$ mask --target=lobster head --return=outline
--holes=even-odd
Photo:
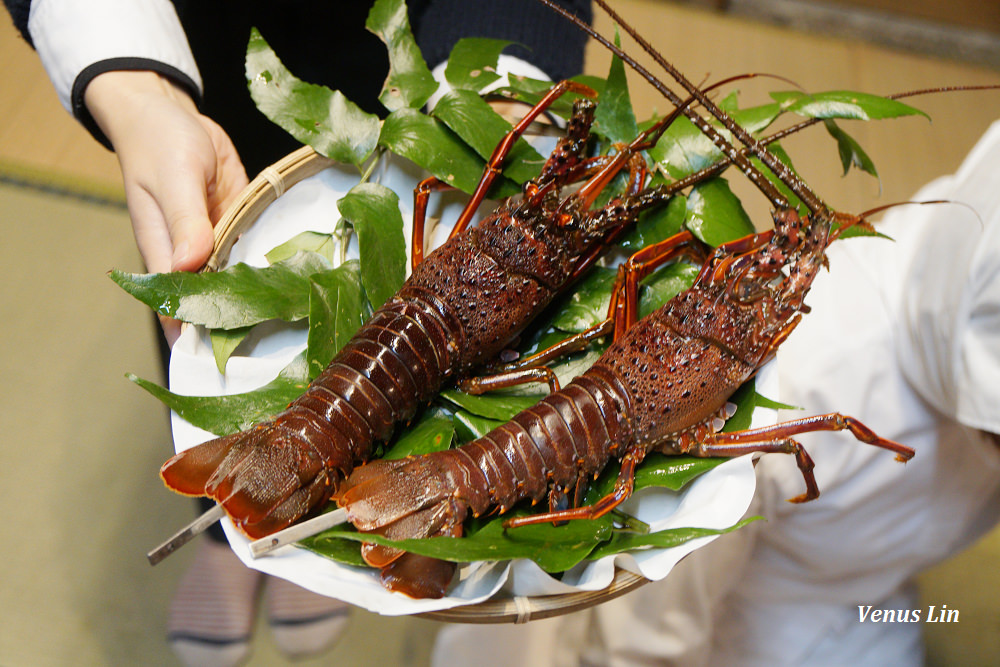
[[[827,264],[825,251],[832,239],[830,216],[824,213],[802,217],[793,207],[777,209],[773,214],[774,229],[721,246],[705,265],[692,290],[694,294],[701,292],[688,315],[699,323],[699,328],[745,363],[755,368],[763,364],[797,324],[801,313],[809,311],[803,300],[819,270]]]

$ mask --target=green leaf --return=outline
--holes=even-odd
[[[700,458],[692,456],[668,456],[654,452],[647,455],[635,473],[635,490],[651,487],[667,488],[673,491],[679,491],[696,478],[728,460],[724,458]],[[608,465],[587,491],[584,500],[585,505],[593,504],[612,493],[619,473],[620,465]]]
[[[639,317],[645,317],[664,305],[682,291],[691,287],[701,268],[681,261],[665,265],[643,281],[639,301]]]
[[[778,410],[782,409],[795,410],[801,410],[801,407],[784,403],[765,397],[758,393],[755,393],[754,400],[755,406],[760,407],[774,409]]]
[[[504,420],[490,419],[479,416],[464,410],[459,410],[454,414],[453,421],[455,431],[459,439],[462,443],[466,443],[484,436],[495,428],[504,424]]]
[[[600,267],[596,267],[579,282],[576,290],[563,301],[555,316],[550,321],[548,325],[564,332],[578,333],[586,330],[607,318],[611,292],[617,272],[616,270]]]
[[[613,143],[630,143],[639,133],[629,94],[624,65],[616,55],[612,59],[606,85],[600,96],[600,101],[595,112],[595,124],[594,129]],[[616,44],[620,41],[616,29]]]
[[[588,557],[589,560],[597,560],[603,557],[623,552],[647,548],[672,548],[698,538],[723,534],[731,532],[763,517],[756,516],[743,519],[729,528],[721,529],[697,528],[678,528],[643,534],[634,532],[616,531],[610,541],[595,548]]]
[[[397,459],[429,453],[450,448],[455,432],[455,427],[451,420],[433,411],[427,411],[417,423],[408,427],[386,452],[382,458],[387,459]]]
[[[513,43],[506,40],[483,38],[463,38],[456,43],[449,56],[445,70],[445,78],[453,89],[470,90],[478,93],[501,77],[496,72],[499,56],[504,49]]]
[[[678,180],[710,166],[722,158],[722,154],[708,138],[685,116],[674,121],[649,152],[650,156],[665,169],[671,177]]]
[[[633,229],[625,235],[620,243],[621,247],[631,253],[652,244],[666,239],[682,230],[687,211],[687,200],[685,196],[679,194],[672,197],[665,206],[659,206],[642,214]],[[662,182],[662,177],[657,175],[658,182]]]
[[[446,390],[441,392],[440,396],[450,402],[476,415],[494,420],[507,421],[520,412],[534,405],[541,397],[540,395],[522,396],[506,394],[500,391],[496,391],[481,395],[474,395],[454,390]]]
[[[731,191],[727,182],[721,178],[715,178],[698,185],[692,189],[687,200],[688,215],[686,225],[696,237],[714,247],[754,232],[754,227],[739,200]]]
[[[411,109],[400,109],[389,115],[383,125],[380,142],[393,152],[425,169],[445,183],[470,194],[474,191],[484,170],[485,162],[475,152],[440,121]],[[519,188],[510,183],[495,196],[507,196],[518,193]]]
[[[326,538],[335,537],[398,547],[410,552],[455,562],[508,560],[521,557],[530,558],[547,572],[562,572],[581,561],[593,548],[596,543],[610,538],[613,531],[613,520],[609,515],[593,521],[573,521],[558,527],[547,524],[531,525],[512,530],[503,530],[503,519],[486,522],[481,529],[473,531],[461,538],[439,537],[423,539],[391,540],[377,535],[336,528],[320,534]],[[524,514],[520,509],[505,515],[504,519]]]
[[[358,236],[362,280],[372,308],[378,308],[397,292],[404,282],[407,258],[402,216],[399,210],[398,196],[387,187],[373,183],[361,183],[350,190],[338,203],[338,209],[343,216],[350,220]]]
[[[681,117],[673,122],[649,152],[651,157],[666,169],[672,178],[680,179],[695,173],[721,160],[723,155],[710,139],[706,136],[686,117]],[[751,133],[757,133],[767,128],[781,113],[780,105],[773,103],[730,112],[733,119]],[[732,142],[731,132],[713,123],[723,137]]]
[[[780,103],[783,109],[806,117],[817,118],[836,118],[866,120],[875,120],[914,115],[920,115],[930,118],[925,112],[898,101],[870,94],[853,91],[831,91],[807,94],[796,91],[772,92],[771,97]]]
[[[836,140],[844,175],[846,175],[852,166],[856,167],[878,179],[878,174],[874,163],[860,145],[832,120],[824,120],[824,125],[829,134]]]
[[[734,432],[748,429],[751,425],[753,413],[756,406],[755,400],[758,395],[755,390],[755,379],[752,378],[746,382],[730,396],[729,401],[737,406],[736,412],[729,418],[723,428],[723,432]]]
[[[351,260],[331,271],[314,275],[310,284],[310,307],[307,352],[309,377],[314,378],[325,369],[335,355],[358,330],[370,312],[361,279],[360,267],[357,260]]]
[[[508,76],[509,85],[491,93],[510,99],[520,101],[532,106],[538,103],[553,86],[553,82],[548,80],[540,80],[512,74]],[[567,120],[571,116],[574,101],[581,96],[574,93],[568,92],[552,102],[546,111]],[[604,88],[605,83],[603,79],[594,76],[580,75],[570,79],[590,87],[600,96]]]
[[[798,211],[800,215],[806,215],[811,214],[809,210],[784,182],[778,179],[771,170],[771,169],[762,163],[758,158],[754,157],[751,162],[776,188],[787,200],[790,206]],[[767,148],[768,152],[774,155],[794,173],[795,169],[791,162],[791,158],[779,143],[773,142]]]
[[[156,384],[131,374],[127,377],[164,403],[181,417],[195,426],[220,436],[248,429],[255,423],[268,419],[285,409],[286,405],[303,393],[308,384],[305,356],[300,354],[271,382],[253,391],[225,396],[184,396],[176,394]]]
[[[491,106],[476,93],[466,90],[453,90],[443,95],[432,111],[432,115],[439,119],[472,148],[484,161],[489,159],[497,146],[511,129],[511,125],[493,110]],[[503,164],[503,175],[517,183],[521,183],[537,176],[545,159],[521,137],[511,149]]]
[[[390,70],[379,98],[383,105],[391,111],[406,108],[421,108],[436,90],[438,85],[427,66],[411,31],[408,19],[406,5],[403,0],[379,0],[373,5],[366,22],[366,28],[378,36],[386,44],[390,65]]]
[[[299,253],[292,258],[264,268],[253,267],[240,263],[219,272],[196,273],[134,274],[113,270],[109,276],[124,290],[161,314],[212,329],[237,329],[271,319],[295,321],[308,315],[308,285],[310,276],[329,269],[329,264],[320,256],[313,253]]]
[[[272,264],[289,259],[300,251],[317,253],[333,264],[334,256],[338,244],[334,236],[330,234],[310,231],[306,231],[299,234],[265,254],[265,258]]]
[[[229,330],[221,329],[210,330],[210,339],[217,369],[221,374],[225,374],[226,365],[228,360],[234,351],[249,333],[252,327],[246,327],[242,328]]]
[[[360,164],[372,153],[378,140],[380,123],[378,117],[363,111],[341,93],[325,87],[304,82],[292,75],[280,61],[255,27],[251,33],[246,56],[246,75],[251,96],[259,110],[302,143],[313,147],[318,153],[335,160],[350,164]]]

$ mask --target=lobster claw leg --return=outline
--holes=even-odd
[[[585,519],[595,519],[605,515],[630,497],[634,489],[635,469],[645,456],[646,450],[641,447],[632,447],[624,455],[621,462],[621,469],[612,492],[592,505],[545,513],[513,518],[504,522],[504,528],[516,528],[522,526],[548,522],[563,523],[570,520]]]

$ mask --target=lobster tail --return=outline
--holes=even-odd
[[[208,496],[206,488],[212,475],[229,453],[231,448],[243,434],[235,433],[208,441],[177,454],[165,462],[160,470],[160,475],[167,487],[180,494],[191,496]]]
[[[434,455],[398,460],[374,461],[356,470],[343,484],[338,500],[347,510],[350,521],[361,530],[395,540],[444,536],[459,537],[463,534],[462,524],[470,509],[468,502],[456,495],[456,474],[463,471],[450,451]],[[382,582],[388,589],[419,598],[443,596],[455,570],[455,564],[405,552],[395,547],[363,543],[361,553],[368,565],[382,569]],[[467,475],[458,474],[465,481]]]
[[[285,527],[329,497],[331,483],[320,456],[293,434],[276,423],[265,423],[247,431],[212,440],[175,455],[161,467],[161,477],[169,488],[181,494],[210,497],[223,505],[236,525],[251,537],[258,538]]]

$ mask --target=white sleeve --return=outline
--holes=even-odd
[[[970,427],[1000,433],[1000,312],[1000,122],[996,122],[979,142],[955,175],[937,180],[917,194],[916,200],[944,199],[952,203],[896,211],[901,223],[899,242],[913,245],[909,261],[904,270],[901,354],[904,371],[924,398],[941,411]]]
[[[190,91],[195,97],[200,97],[202,83],[198,69],[173,4],[167,0],[35,0],[31,3],[28,28],[41,61],[57,92],[62,105],[83,122],[88,115],[82,105],[83,90],[93,77],[104,71],[150,69],[171,76]]]

